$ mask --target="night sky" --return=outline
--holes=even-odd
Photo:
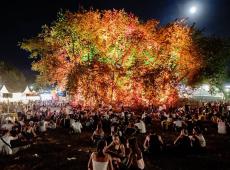
[[[77,11],[80,5],[81,6],[88,10],[91,6],[94,9],[124,9],[135,14],[142,20],[153,18],[160,20],[161,24],[165,24],[177,18],[189,17],[191,23],[195,22],[198,28],[202,29],[205,28],[205,33],[208,35],[213,34],[225,37],[230,36],[230,0],[14,0],[2,0],[0,6],[0,20],[1,24],[0,29],[0,60],[6,61],[11,64],[22,70],[27,76],[31,74],[30,67],[31,67],[30,62],[31,62],[28,58],[29,54],[19,48],[17,43],[25,39],[27,39],[37,35],[41,30],[41,26],[45,24],[49,24],[56,19],[57,13],[60,9],[73,11]],[[196,5],[197,9],[197,13],[193,15],[189,12],[190,6]]]

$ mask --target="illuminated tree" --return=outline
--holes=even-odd
[[[84,11],[76,13],[67,12],[63,14],[59,14],[58,19],[49,26],[44,26],[42,32],[37,37],[24,41],[21,45],[22,48],[30,52],[33,59],[32,69],[39,72],[37,81],[42,84],[50,84],[57,83],[57,85],[70,91],[72,95],[76,96],[77,100],[82,100],[88,105],[104,102],[105,103],[117,103],[121,102],[128,105],[143,105],[147,104],[172,103],[176,101],[177,97],[177,85],[181,82],[188,83],[193,81],[194,77],[198,74],[201,67],[202,59],[197,46],[193,41],[192,36],[194,32],[193,28],[188,26],[182,21],[176,21],[163,27],[158,26],[159,22],[155,20],[150,20],[144,23],[139,21],[137,17],[122,10],[109,10],[105,11]]]

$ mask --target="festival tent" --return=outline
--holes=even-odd
[[[32,94],[32,93],[28,86],[27,86],[23,93],[24,94],[28,95],[26,94]]]
[[[9,114],[9,101],[11,97],[12,99],[12,93],[10,93],[7,89],[5,85],[3,85],[0,91],[0,102],[7,102],[8,103],[7,106],[7,111]]]
[[[10,93],[7,89],[5,85],[3,85],[0,91],[0,100],[9,99],[7,98],[12,98],[12,93]]]
[[[23,93],[22,93],[25,98],[24,100],[29,100],[33,101],[40,100],[40,96],[34,91],[31,91],[28,86],[27,86]]]
[[[201,87],[193,91],[192,96],[192,98],[196,99],[207,100],[223,100],[224,98],[224,94],[221,92],[217,90],[215,93],[210,93],[210,91]]]
[[[11,100],[9,101],[14,102],[18,102],[20,101],[26,103],[29,101],[31,101],[40,100],[40,96],[34,91],[32,92],[27,85],[25,89],[23,92],[19,92],[13,93],[13,96]]]
[[[9,92],[6,87],[7,86],[3,85],[0,91],[1,94],[8,93],[9,93]]]

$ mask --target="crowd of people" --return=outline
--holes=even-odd
[[[5,154],[14,154],[14,148],[23,148],[29,146],[34,143],[38,135],[47,131],[47,129],[66,128],[70,134],[79,134],[87,132],[92,132],[91,138],[93,146],[97,147],[96,151],[91,154],[88,165],[88,169],[94,170],[115,169],[144,169],[145,165],[144,158],[145,155],[152,156],[157,156],[170,153],[175,154],[198,154],[206,152],[206,142],[204,133],[209,130],[205,123],[216,128],[219,134],[226,134],[229,128],[230,116],[230,106],[226,103],[213,102],[211,103],[204,103],[199,106],[192,106],[186,105],[182,107],[170,108],[166,108],[166,106],[155,107],[151,106],[144,110],[135,111],[122,107],[118,110],[114,110],[111,106],[105,107],[100,105],[98,109],[84,108],[80,106],[72,106],[67,103],[38,102],[26,104],[17,104],[17,117],[13,119],[9,117],[1,121],[0,153]],[[180,133],[172,143],[165,142],[159,131],[159,127],[155,127],[158,122],[161,130]]]
[[[17,114],[9,114],[1,113],[0,116],[1,116],[0,133],[1,138],[0,143],[0,153],[3,154],[9,155],[14,153],[21,149],[28,147],[35,142],[38,135],[44,132],[48,129],[56,129],[57,125],[63,124],[62,115],[68,115],[72,108],[63,104],[53,104],[52,102],[48,102],[45,104],[41,102],[37,103],[33,103],[27,104],[17,103],[17,108],[15,107]],[[62,120],[62,122],[57,122],[57,120]]]

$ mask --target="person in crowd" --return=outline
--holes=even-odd
[[[190,138],[189,138],[187,129],[182,129],[180,134],[176,139],[174,142],[175,151],[178,153],[186,154],[190,152],[191,151],[191,147],[192,147]]]
[[[9,131],[11,131],[14,125],[14,123],[10,120],[8,120],[7,123],[3,124],[1,127],[1,129]]]
[[[19,122],[22,127],[25,126],[25,122],[23,117],[22,116],[19,120]]]
[[[223,118],[219,118],[217,122],[219,123],[217,124],[218,130],[218,134],[226,134],[227,132],[226,128],[227,130],[226,124]]]
[[[113,138],[113,140],[110,145],[106,148],[106,152],[110,154],[112,157],[114,167],[116,167],[116,169],[119,169],[119,167],[122,161],[125,157],[125,148],[123,144],[122,145],[119,137],[119,135],[113,135],[112,140]]]
[[[81,130],[83,127],[79,119],[77,119],[77,120],[72,122],[70,126],[73,130],[75,134],[76,133],[79,133],[80,135],[81,131]]]
[[[177,117],[175,121],[174,119],[173,126],[174,124],[174,128],[176,132],[180,132],[183,127],[184,124],[185,126],[185,123],[180,116],[178,119]]]
[[[86,128],[88,129],[92,129],[93,128],[94,120],[92,117],[87,117],[85,123]]]
[[[127,144],[127,148],[129,148],[130,152],[128,156],[128,160],[126,164],[127,168],[131,170],[143,170],[145,166],[145,165],[142,153],[137,143],[137,139],[133,137],[131,138],[129,138]]]
[[[131,121],[130,121],[127,127],[128,128],[126,128],[124,133],[127,138],[131,137],[135,135],[137,131],[135,127],[133,122]]]
[[[5,135],[3,135],[0,139],[0,154],[10,155],[13,154],[12,146],[11,145],[11,141],[16,139],[18,138],[17,136],[13,137],[11,133],[9,132],[11,131],[7,131]]]
[[[162,119],[161,125],[164,130],[167,130],[172,126],[173,122],[172,116],[168,113],[164,112],[163,116],[162,117],[163,121]]]
[[[22,131],[22,126],[19,121],[15,121],[15,123],[13,127],[12,126],[12,131],[16,134],[20,134]]]
[[[145,111],[143,114],[142,112],[141,119],[143,120],[147,117],[147,113]]]
[[[33,141],[33,138],[37,137],[37,134],[35,132],[35,128],[33,122],[32,121],[28,123],[24,128],[22,133],[25,138],[29,141]]]
[[[92,153],[88,162],[88,170],[113,170],[112,160],[111,156],[107,153],[105,153],[106,148],[107,144],[106,141],[102,140],[100,140],[97,145],[97,151]]]
[[[50,129],[56,129],[57,125],[55,121],[54,120],[50,120],[48,123],[48,126],[46,126]]]
[[[194,127],[193,131],[193,135],[189,138],[191,138],[193,150],[196,152],[200,152],[205,150],[206,146],[206,141],[200,129],[201,128],[195,127]]]
[[[38,123],[38,125],[39,131],[42,132],[46,132],[47,130],[47,126],[48,122],[43,119]]]
[[[113,138],[113,134],[114,135],[118,133],[118,124],[116,123],[111,123],[110,128],[110,134]]]
[[[139,119],[141,120],[137,123],[135,123],[135,127],[136,125],[138,129],[141,134],[145,134],[146,132],[146,126],[143,120]]]
[[[102,124],[100,123],[98,123],[97,126],[96,130],[94,131],[92,136],[91,137],[92,140],[95,144],[100,140],[104,138],[104,132],[102,128]]]
[[[152,155],[156,155],[162,152],[164,143],[163,142],[163,141],[160,135],[159,135],[152,129],[149,134],[149,135],[146,136],[143,146],[146,152],[152,154]]]

